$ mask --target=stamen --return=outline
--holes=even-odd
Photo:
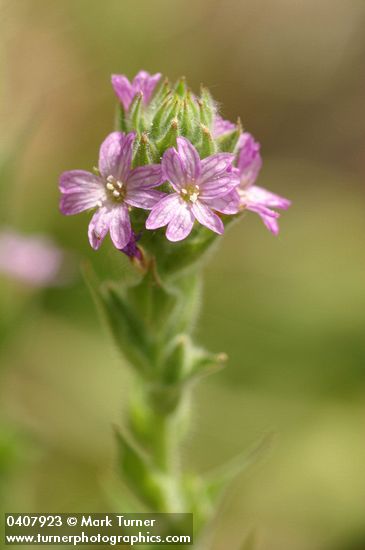
[[[116,183],[119,189],[121,189],[123,187],[123,183],[118,180],[117,179]]]
[[[120,196],[120,192],[116,190],[113,191],[113,195],[115,198],[119,198]]]
[[[108,182],[106,185],[107,189],[113,191],[114,189],[114,185],[112,183]]]
[[[111,183],[115,182],[114,181],[114,177],[111,175],[110,174],[107,178],[107,181]]]
[[[199,192],[200,192],[199,186],[192,182],[188,184],[186,188],[182,188],[180,192],[181,196],[183,197],[185,201],[189,201],[193,203],[195,203],[197,200],[199,196]]]

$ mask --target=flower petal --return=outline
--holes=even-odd
[[[291,201],[285,198],[270,192],[263,188],[256,186],[251,186],[245,191],[249,201],[269,207],[282,209],[287,210],[291,204]]]
[[[132,233],[128,209],[126,205],[124,204],[113,208],[110,223],[110,234],[112,241],[114,245],[117,249],[123,249],[129,242],[131,238]]]
[[[135,137],[135,133],[133,132],[126,134],[119,132],[113,132],[107,136],[100,148],[99,159],[99,168],[100,172],[105,179],[110,176],[122,181],[126,181],[131,169],[131,165],[133,149],[133,145]]]
[[[167,239],[173,242],[179,241],[185,239],[190,233],[192,229],[194,222],[194,216],[190,205],[181,199],[178,208],[174,210],[172,218],[167,227],[166,234]]]
[[[86,192],[90,190],[93,191],[97,191],[99,190],[104,191],[104,186],[103,182],[101,178],[87,171],[81,170],[70,170],[62,173],[59,179],[59,188],[62,193]]]
[[[132,101],[134,95],[133,90],[133,86],[125,75],[121,75],[113,74],[111,77],[112,86],[116,95],[122,104],[125,110],[128,110]]]
[[[147,189],[155,187],[163,183],[164,179],[162,173],[161,164],[149,164],[151,165],[140,166],[136,168],[131,171],[128,177],[127,183],[128,189],[135,189],[140,188]]]
[[[240,181],[237,170],[232,167],[233,155],[228,153],[218,153],[202,160],[202,172],[199,180],[200,192],[200,196],[203,200],[223,196],[239,185]]]
[[[191,143],[190,141],[182,137],[177,137],[177,147],[178,153],[182,162],[186,176],[187,181],[191,181],[193,182],[197,180],[200,174],[201,168],[201,163],[199,155],[195,147]]]
[[[202,161],[202,173],[199,181],[200,193],[200,198],[204,200],[223,196],[239,185],[240,181],[237,169],[233,168],[231,164],[233,156],[228,153],[219,153],[207,158]]]
[[[236,129],[236,125],[235,124],[228,120],[223,119],[220,115],[216,115],[214,119],[213,128],[213,134],[215,138],[216,138],[226,133],[231,132]]]
[[[266,227],[275,235],[277,235],[279,231],[279,227],[277,221],[280,216],[280,214],[272,210],[271,210],[264,206],[252,203],[248,203],[246,207],[248,211],[249,210],[258,213]]]
[[[262,159],[260,153],[260,144],[254,140],[253,136],[247,132],[246,132],[241,135],[239,143],[239,150],[237,162],[237,166],[240,174],[241,181],[241,185],[244,189],[250,186],[256,181],[259,172],[262,166]]]
[[[168,180],[174,189],[179,192],[185,185],[187,180],[186,175],[182,161],[178,153],[175,148],[170,148],[165,151],[161,163],[163,175],[163,180]]]
[[[133,87],[134,95],[139,92],[143,92],[143,99],[145,104],[148,104],[153,94],[155,88],[161,77],[161,73],[157,73],[152,75],[145,71],[140,71],[135,77],[133,81]]]
[[[156,204],[153,208],[146,221],[146,228],[150,230],[156,229],[164,226],[168,224],[181,204],[182,200],[178,194],[174,193],[166,196]]]
[[[191,208],[194,215],[197,220],[203,225],[215,232],[219,234],[224,234],[224,225],[221,219],[205,204],[201,201],[198,200],[193,204]]]
[[[179,137],[181,138],[177,138],[178,150],[174,148],[170,148],[163,154],[162,162],[163,178],[168,180],[176,191],[180,191],[186,184],[193,183],[199,178],[201,161],[195,148],[187,139]]]
[[[166,194],[155,190],[146,189],[138,189],[128,190],[126,195],[125,202],[130,205],[139,208],[147,209],[152,209],[158,202],[166,196]]]
[[[215,197],[211,199],[204,199],[204,201],[211,209],[215,210],[224,214],[231,215],[238,213],[240,209],[240,197],[236,189],[234,189],[222,197]]]
[[[263,215],[260,216],[263,222],[269,231],[276,236],[278,235],[279,231],[279,224],[278,226],[277,218],[267,217]]]
[[[83,211],[94,208],[98,205],[99,201],[103,199],[104,194],[99,191],[89,191],[76,192],[64,194],[61,196],[60,205],[60,210],[62,214],[67,215],[72,215],[77,214]]]
[[[96,251],[99,248],[103,241],[109,229],[112,212],[113,211],[104,207],[100,207],[94,214],[89,224],[88,231],[88,236],[90,244]]]

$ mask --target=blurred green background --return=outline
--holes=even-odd
[[[281,217],[281,235],[275,239],[252,213],[230,231],[207,267],[202,317],[197,337],[210,349],[229,353],[228,368],[202,384],[196,393],[193,432],[185,448],[185,462],[203,472],[234,455],[271,430],[277,437],[270,455],[239,478],[217,518],[214,550],[237,548],[249,531],[256,530],[259,550],[363,550],[365,546],[365,335],[364,108],[365,3],[361,0],[218,0],[172,1],[10,0],[1,2],[1,106],[0,154],[3,161],[1,175],[1,225],[10,225],[26,233],[47,233],[75,259],[90,258],[98,272],[115,278],[131,275],[129,265],[106,243],[97,254],[89,248],[86,231],[89,214],[65,218],[58,213],[58,173],[71,168],[89,169],[96,163],[99,144],[112,127],[115,105],[110,73],[133,75],[141,68],[161,72],[174,79],[184,74],[195,91],[204,82],[221,104],[224,117],[234,119],[240,114],[244,125],[261,141],[264,164],[259,184],[292,199],[293,207]],[[2,507],[8,511],[106,511],[106,491],[117,489],[114,471],[115,452],[111,424],[121,421],[131,378],[99,320],[79,275],[71,286],[36,292],[1,276],[0,289],[2,340],[1,351]]]

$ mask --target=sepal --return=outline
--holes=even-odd
[[[138,143],[133,161],[133,167],[141,166],[149,164],[153,164],[157,159],[157,152],[153,152],[152,148],[151,143],[146,132],[143,132],[140,137]]]
[[[168,148],[176,146],[176,138],[180,135],[178,118],[176,117],[172,119],[171,123],[166,132],[161,139],[156,142],[157,148],[161,156]]]
[[[216,104],[211,95],[209,91],[206,87],[202,86],[201,88],[200,103],[200,113],[201,123],[209,128],[212,128],[215,116],[217,111]]]
[[[186,77],[182,76],[176,83],[175,86],[175,90],[176,94],[180,96],[182,98],[184,98],[187,92],[187,90]]]
[[[115,126],[117,131],[120,131],[126,133],[128,132],[128,127],[126,115],[123,105],[119,102],[117,105],[115,117]]]
[[[216,153],[217,150],[215,142],[211,133],[208,127],[204,125],[201,125],[201,136],[202,134],[201,142],[198,148],[201,158],[205,158]]]
[[[160,83],[157,85],[151,100],[150,105],[153,112],[158,108],[158,106],[162,104],[169,95],[171,95],[171,87],[168,78],[160,79]]]
[[[202,132],[200,122],[199,113],[196,100],[192,96],[190,92],[188,92],[183,102],[182,108],[180,112],[180,116],[181,134],[194,144],[200,143],[202,139]]]
[[[151,127],[151,138],[154,140],[161,138],[166,131],[167,127],[171,122],[176,115],[176,111],[178,103],[170,90],[166,97],[161,104],[157,109],[152,120]]]
[[[143,118],[143,93],[141,92],[136,94],[133,100],[129,109],[128,116],[128,121],[129,129],[137,131],[137,133],[142,133],[145,129],[145,124]]]

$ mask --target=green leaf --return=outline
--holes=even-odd
[[[89,265],[84,265],[82,270],[84,278],[91,292],[95,302],[103,318],[110,330],[119,349],[127,360],[147,377],[151,377],[153,350],[151,341],[143,323],[128,302],[122,292],[111,283],[104,283],[101,287],[97,281],[94,273]]]
[[[155,261],[151,260],[144,276],[136,285],[130,286],[127,290],[127,297],[130,306],[139,318],[143,320],[144,331],[154,336],[157,341],[159,334],[162,338],[168,331],[170,318],[173,313],[177,303],[178,297],[174,289],[163,284],[157,273]]]
[[[180,334],[171,342],[167,349],[164,361],[164,382],[167,384],[180,384],[181,386],[195,382],[204,377],[217,372],[222,369],[227,359],[226,354],[214,354],[195,346],[187,334]]]
[[[190,338],[184,334],[179,334],[167,347],[164,355],[163,366],[163,382],[168,385],[178,384],[185,378],[189,363],[188,360],[189,349],[191,346]]]
[[[123,477],[131,488],[146,505],[156,512],[165,512],[167,507],[165,488],[167,481],[162,473],[156,469],[149,458],[126,434],[122,434],[118,428],[116,434],[120,458],[119,463]]]
[[[124,293],[111,283],[105,283],[101,289],[101,296],[108,322],[120,351],[132,365],[145,372],[145,375],[152,376],[151,370],[154,356],[153,343],[143,321],[136,313],[133,307]]]
[[[273,434],[271,433],[265,436],[248,451],[245,451],[222,466],[213,471],[206,476],[205,486],[207,493],[214,503],[218,499],[227,488],[232,481],[249,467],[260,459],[272,448]]]
[[[187,381],[195,381],[218,372],[223,369],[227,360],[227,355],[223,353],[218,354],[214,354],[200,348],[194,346],[190,353],[190,368],[188,376],[186,378]]]

